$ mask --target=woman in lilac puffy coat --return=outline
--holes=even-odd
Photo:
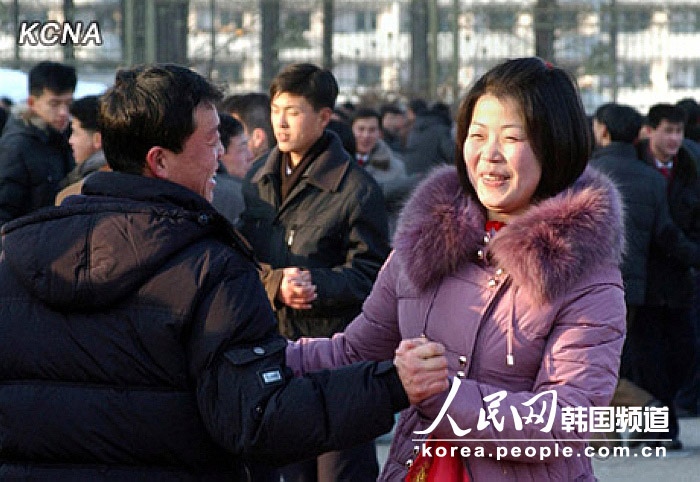
[[[625,327],[625,306],[619,265],[624,243],[621,199],[611,181],[586,165],[590,152],[590,136],[585,115],[574,81],[563,71],[535,57],[503,62],[484,75],[473,87],[459,110],[456,166],[437,169],[416,190],[402,212],[394,242],[395,250],[384,266],[361,313],[345,331],[331,339],[302,340],[288,347],[288,362],[298,373],[370,359],[394,358],[403,377],[410,379],[413,368],[429,362],[444,347],[452,387],[450,391],[407,409],[401,415],[381,481],[403,481],[423,438],[449,439],[472,481],[595,481],[590,458],[585,451],[590,433],[590,408],[608,405],[615,387]]]

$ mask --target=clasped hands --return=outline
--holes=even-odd
[[[449,383],[446,357],[444,356],[445,350],[444,346],[437,342],[430,341],[424,337],[402,340],[399,346],[395,351],[394,363],[405,390],[412,405],[420,402],[431,396],[444,392],[449,388]]]
[[[282,280],[277,295],[277,299],[282,303],[294,309],[302,310],[306,310],[312,307],[311,303],[317,298],[316,285],[312,283],[311,273],[307,270],[296,267],[288,267],[283,269],[283,273]]]

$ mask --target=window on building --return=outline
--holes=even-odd
[[[290,48],[303,48],[308,47],[308,43],[303,34],[310,29],[310,13],[307,11],[288,11],[281,21],[282,26],[281,31],[282,37],[281,42],[282,46]]]
[[[358,84],[371,87],[381,85],[381,77],[382,71],[381,66],[375,64],[365,63],[358,63],[357,74]]]
[[[220,27],[228,27],[232,29],[241,28],[243,27],[243,13],[239,11],[221,10],[219,14]]]
[[[377,30],[377,11],[357,11],[355,14],[355,25],[356,31],[363,32],[372,32]]]
[[[671,64],[669,68],[669,84],[672,89],[688,89],[700,86],[700,61],[676,61]]]
[[[498,9],[487,12],[486,16],[487,24],[487,28],[492,31],[509,32],[513,30],[516,24],[517,18],[517,11],[510,9]]]
[[[622,65],[620,70],[621,74],[621,87],[632,88],[642,88],[651,86],[650,66],[646,64],[639,64],[627,63]]]
[[[453,11],[452,7],[441,7],[438,11],[438,32],[451,32],[454,30],[453,17],[454,19]]]
[[[696,33],[700,31],[700,8],[688,8],[679,7],[671,9],[669,13],[669,28],[672,33]]]
[[[649,29],[651,25],[652,15],[652,9],[641,7],[626,7],[617,9],[617,30],[620,32],[637,32]],[[603,31],[610,31],[611,27],[611,16],[609,11],[601,14],[601,27]]]

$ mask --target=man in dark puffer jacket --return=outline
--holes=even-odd
[[[180,66],[149,66],[117,73],[116,83],[101,101],[100,117],[105,154],[114,172],[97,172],[87,179],[81,196],[68,197],[62,205],[42,210],[4,225],[0,274],[0,477],[57,480],[247,480],[247,461],[281,464],[365,441],[391,429],[394,412],[407,406],[407,396],[391,362],[369,363],[294,379],[284,364],[285,340],[276,333],[276,323],[248,247],[225,219],[210,206],[218,157],[221,152],[214,104],[221,94],[201,76]],[[443,385],[423,392],[425,396],[446,389],[446,377]],[[434,379],[447,376],[439,369]]]

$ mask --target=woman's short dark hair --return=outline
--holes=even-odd
[[[147,153],[153,146],[159,146],[177,153],[181,152],[185,142],[196,129],[194,111],[201,104],[210,102],[213,108],[222,97],[221,92],[203,77],[190,69],[170,64],[138,67],[117,72],[114,85],[101,97],[98,121],[102,136],[103,151],[112,170],[142,175]]]
[[[527,137],[534,154],[541,166],[542,176],[534,194],[534,199],[539,200],[553,196],[570,186],[581,174],[585,168],[591,153],[591,130],[575,82],[568,73],[536,57],[507,60],[494,67],[481,77],[471,89],[461,104],[457,118],[458,125],[455,161],[461,183],[466,192],[476,197],[475,191],[469,180],[465,164],[463,149],[476,103],[486,93],[501,99],[512,99],[520,109],[525,125]]]

